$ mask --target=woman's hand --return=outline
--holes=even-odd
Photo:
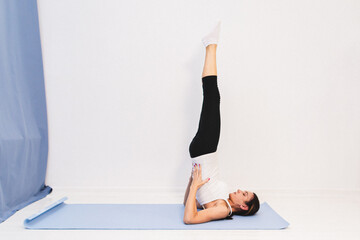
[[[196,188],[197,189],[198,189],[205,184],[211,179],[209,178],[208,178],[205,180],[204,181],[202,180],[201,165],[199,165],[195,164],[192,170],[192,182],[191,186]]]

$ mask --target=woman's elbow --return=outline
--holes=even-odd
[[[185,218],[183,220],[184,224],[188,224],[186,225],[191,224],[192,224],[191,219]]]
[[[187,214],[184,214],[183,221],[185,224],[192,224],[193,223],[192,219],[193,220],[192,216]]]

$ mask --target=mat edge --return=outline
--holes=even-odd
[[[69,197],[64,197],[43,209],[37,213],[32,215],[24,220],[24,227],[28,229],[29,225],[30,222],[43,214],[51,210],[64,203],[68,198]]]

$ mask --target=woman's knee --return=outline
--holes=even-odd
[[[206,141],[204,138],[203,140],[194,138],[189,147],[189,151],[191,158],[193,158],[206,154],[214,152],[216,152],[218,143],[218,139],[217,141]]]

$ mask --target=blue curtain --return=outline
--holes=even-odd
[[[37,6],[36,0],[0,0],[0,224],[20,209],[44,197],[53,190],[44,184],[47,165],[48,147],[48,134],[46,104],[40,39]]]

